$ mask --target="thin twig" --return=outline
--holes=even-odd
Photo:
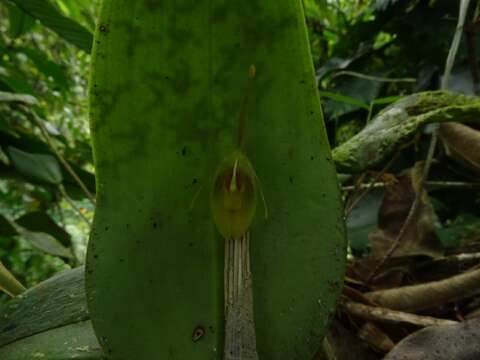
[[[467,11],[469,6],[470,0],[460,0],[460,6],[459,15],[456,29],[446,61],[444,73],[442,80],[441,87],[444,90],[448,88],[448,84],[451,72],[452,71],[456,56],[460,43],[464,27]]]
[[[346,75],[359,78],[366,80],[381,82],[407,82],[414,83],[418,80],[415,78],[393,78],[383,77],[368,75],[352,71],[343,70],[343,71],[336,72],[332,77],[332,79],[338,77],[342,75]]]
[[[349,205],[346,209],[344,213],[344,218],[347,219],[353,210],[358,204],[374,187],[374,186],[378,181],[386,172],[393,164],[394,162],[397,158],[399,154],[398,151],[389,161],[385,166],[375,177],[364,189]]]
[[[429,188],[450,188],[471,189],[476,189],[480,188],[480,182],[471,182],[451,181],[447,181],[440,180],[436,181],[426,181],[425,186]],[[378,188],[383,188],[389,185],[388,183],[382,182],[377,182],[373,183],[356,185],[343,186],[342,189],[343,191],[348,192],[357,191],[359,188],[364,189],[372,187],[373,189]]]
[[[60,219],[60,223],[61,227],[65,229],[66,226],[65,219],[63,212],[59,203],[57,198],[54,204],[54,205],[58,213],[59,219]]]
[[[85,222],[89,227],[90,229],[91,227],[91,223],[89,219],[84,215],[74,202],[66,192],[63,186],[64,185],[59,185],[59,190],[65,199],[74,210]]]
[[[42,121],[34,111],[31,111],[34,119],[46,141],[50,148],[55,154],[68,173],[69,173],[85,194],[88,199],[90,200],[93,205],[95,205],[95,198],[92,194],[88,189],[84,183],[72,168],[58,150],[52,140],[49,134]]]

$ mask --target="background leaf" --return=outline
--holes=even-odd
[[[69,247],[71,244],[71,238],[69,233],[59,226],[57,224],[46,212],[42,211],[33,211],[25,214],[15,220],[16,223],[26,229],[33,232],[42,232],[48,234],[52,236],[63,244],[64,246]]]
[[[57,185],[61,183],[63,178],[61,170],[56,158],[50,155],[47,155],[35,153],[29,153],[18,149],[14,147],[9,146],[7,150],[13,164],[18,171],[27,178],[35,181]]]
[[[89,53],[91,49],[93,37],[89,30],[78,23],[66,17],[48,0],[12,0],[16,5],[26,13],[38,20],[69,42],[73,44],[85,52]]]
[[[0,102],[18,102],[23,103],[29,105],[33,105],[37,104],[37,99],[34,97],[30,95],[26,94],[13,93],[0,91]]]
[[[46,233],[38,232],[34,232],[26,230],[21,230],[20,235],[31,243],[32,245],[48,254],[60,257],[67,258],[72,258],[72,254],[70,250],[62,245],[59,241],[52,236]]]

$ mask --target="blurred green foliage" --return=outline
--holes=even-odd
[[[23,283],[28,287],[63,269],[82,263],[89,229],[87,222],[92,218],[93,206],[77,182],[59,160],[59,154],[83,181],[87,188],[94,193],[94,182],[92,156],[89,143],[89,135],[86,85],[90,58],[88,52],[91,42],[96,2],[89,0],[27,1],[11,1],[1,0],[0,5],[0,216],[0,260]]]

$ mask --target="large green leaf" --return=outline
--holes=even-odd
[[[98,20],[91,83],[91,120],[97,175],[97,206],[87,261],[87,298],[94,328],[107,353],[114,359],[219,359],[223,357],[224,313],[223,295],[224,240],[216,233],[209,207],[209,191],[216,167],[234,148],[240,105],[249,66],[254,63],[258,71],[251,95],[246,152],[255,168],[264,191],[270,214],[268,221],[259,210],[251,228],[254,311],[259,359],[311,359],[319,346],[341,290],[345,257],[345,234],[337,181],[324,128],[300,0],[228,1],[220,0],[154,1],[105,0]]]
[[[86,300],[84,290],[84,266],[74,269],[64,271],[25,291],[22,295],[12,299],[0,307],[0,349],[6,345],[52,329],[89,319],[86,307]]]
[[[90,321],[86,321],[61,327],[26,338],[1,348],[0,349],[0,358],[3,360],[33,360],[37,359],[54,360],[100,360],[105,359],[97,340],[93,332]]]
[[[66,17],[48,0],[10,0],[26,13],[37,19],[43,24],[71,43],[75,45],[79,48],[90,53],[92,41],[92,35],[88,30],[78,23]]]
[[[99,360],[104,358],[90,323],[86,307],[86,302],[84,290],[84,267],[65,271],[31,288],[19,296],[9,301],[0,307],[0,360],[30,360],[34,359],[63,360],[77,359],[88,360]]]

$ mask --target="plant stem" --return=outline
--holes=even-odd
[[[232,238],[226,239],[225,250],[224,285],[225,303],[225,335],[224,360],[258,360],[253,312],[252,276],[250,270],[249,231],[246,234],[237,239]]]
[[[82,190],[94,206],[95,204],[95,198],[92,194],[88,189],[84,183],[60,153],[54,144],[47,130],[41,120],[36,113],[32,111],[32,114],[35,121],[50,148],[55,154],[60,162],[66,170],[72,177]]]
[[[87,217],[84,215],[74,202],[66,192],[63,186],[63,185],[60,184],[58,188],[59,188],[59,190],[62,195],[72,208],[85,222],[87,224],[89,228],[91,228],[91,224]]]

